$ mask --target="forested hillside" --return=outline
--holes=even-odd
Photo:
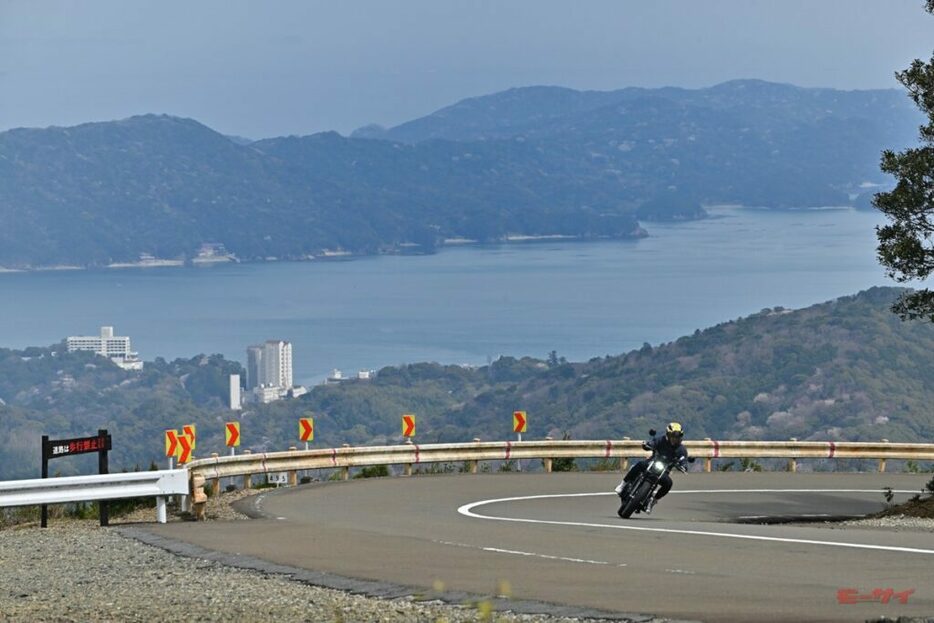
[[[241,420],[244,449],[274,450],[296,445],[297,418],[310,413],[316,418],[316,446],[400,442],[400,414],[416,413],[419,439],[422,443],[511,438],[511,411],[526,409],[531,423],[527,439],[570,434],[574,439],[637,437],[673,418],[684,422],[689,438],[857,440],[929,441],[934,425],[934,325],[901,321],[888,309],[901,290],[878,288],[800,310],[770,309],[660,345],[581,363],[564,362],[558,354],[542,359],[506,357],[480,369],[427,363],[385,368],[373,379],[318,387],[300,399],[247,408],[239,415],[223,408],[227,374],[242,372],[240,365],[217,356],[149,363],[143,373],[123,372],[102,358],[50,349],[0,350],[0,428],[0,479],[37,475],[40,434],[62,437],[89,434],[104,426],[115,436],[114,465],[126,467],[161,459],[163,430],[195,422],[199,428],[198,455],[223,450],[223,421]],[[63,461],[58,470],[77,469],[76,464]]]

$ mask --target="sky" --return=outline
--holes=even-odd
[[[0,0],[0,128],[64,126],[158,112],[194,118],[224,133],[256,138],[334,130],[344,133],[371,122],[391,126],[429,113],[458,100],[520,86],[545,84],[606,91],[629,86],[703,87],[739,77],[843,89],[898,88],[893,74],[916,58],[930,58],[934,49],[934,17],[924,13],[922,0],[461,0],[300,0],[254,1]]]

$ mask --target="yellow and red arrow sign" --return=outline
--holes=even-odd
[[[183,426],[182,430],[184,435],[188,436],[191,446],[191,450],[195,450],[196,446],[196,424],[189,424]]]
[[[413,437],[415,434],[415,415],[410,414],[406,414],[402,416],[402,432],[403,436],[408,437]]]
[[[240,444],[240,422],[227,422],[225,425],[225,439],[227,447],[238,447]]]
[[[179,465],[187,463],[191,460],[191,454],[192,450],[191,441],[188,435],[178,435],[178,447],[179,445],[178,461]]]
[[[527,415],[525,411],[515,411],[513,414],[513,428],[515,433],[525,433],[527,430]]]
[[[177,455],[179,450],[179,437],[177,431],[173,430],[166,430],[164,434],[165,444],[165,457],[173,457]]]
[[[314,440],[314,422],[313,418],[299,418],[299,434],[300,440],[305,442]]]

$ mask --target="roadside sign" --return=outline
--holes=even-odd
[[[183,425],[183,433],[189,437],[190,444],[192,452],[196,447],[196,425],[194,424]]]
[[[288,485],[288,474],[285,472],[281,472],[277,473],[267,473],[267,484]]]
[[[306,442],[314,440],[314,420],[310,417],[299,419],[299,433],[300,441]]]
[[[525,411],[515,411],[513,414],[513,426],[514,432],[519,434],[527,432],[527,415]]]
[[[178,441],[179,436],[176,430],[166,430],[164,434],[165,440],[165,457],[176,457],[180,449]]]
[[[47,451],[49,458],[92,452],[106,451],[111,449],[111,440],[110,436],[105,434],[91,437],[57,440],[49,440]]]
[[[88,437],[52,440],[46,435],[41,436],[41,478],[48,478],[48,463],[52,459],[93,452],[98,453],[98,470],[101,475],[109,473],[108,453],[112,448],[112,438],[106,429],[99,429],[97,435]],[[109,522],[108,503],[104,501],[99,501],[99,518],[101,526],[107,526]],[[48,526],[48,508],[46,504],[41,504],[40,525],[43,529]]]
[[[184,464],[190,461],[192,452],[191,440],[188,435],[178,435],[178,443],[179,447],[178,460],[179,465]]]
[[[227,422],[225,425],[225,441],[227,447],[236,447],[240,446],[240,422]]]
[[[415,434],[415,415],[411,414],[406,414],[402,416],[402,432],[403,436],[408,437],[413,437]]]

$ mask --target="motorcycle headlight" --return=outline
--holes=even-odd
[[[664,462],[657,460],[650,463],[649,467],[652,472],[656,474],[660,474],[664,472],[665,468]]]

